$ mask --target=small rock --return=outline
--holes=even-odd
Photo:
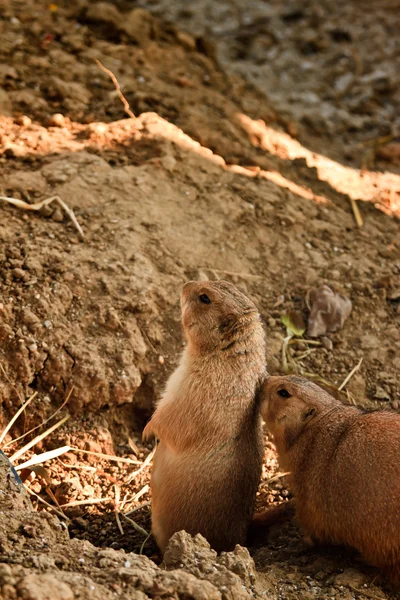
[[[108,128],[106,123],[100,122],[93,122],[88,125],[88,131],[95,134],[100,135],[105,134]]]
[[[123,20],[123,16],[119,11],[114,5],[107,2],[96,2],[98,3],[91,4],[87,7],[86,18],[90,21],[97,21],[104,22],[109,24],[113,24],[118,30]]]
[[[194,38],[189,34],[185,32],[181,31],[177,31],[175,34],[178,42],[188,50],[195,50],[196,48],[196,42]]]
[[[52,221],[58,222],[62,222],[64,219],[64,215],[62,210],[60,206],[56,206],[55,210],[54,211],[51,216]]]
[[[29,278],[29,274],[24,271],[23,269],[19,268],[15,268],[12,272],[13,278],[16,280],[23,280],[23,281]]]
[[[142,8],[136,8],[126,15],[122,25],[122,29],[141,46],[147,45],[150,41],[154,25],[154,20],[150,12]]]
[[[167,155],[159,159],[159,161],[161,164],[167,171],[172,172],[175,170],[177,162],[175,158],[171,155]]]
[[[16,117],[15,122],[18,125],[22,126],[27,127],[32,124],[32,122],[31,118],[25,115],[23,115]]]
[[[377,385],[376,390],[374,395],[374,399],[375,398],[379,400],[388,401],[390,400],[390,397],[383,387]]]
[[[322,346],[329,351],[331,351],[333,348],[333,343],[331,339],[325,336],[322,336],[320,339]]]
[[[66,122],[64,116],[60,113],[56,113],[50,116],[48,123],[50,126],[59,127],[64,127]]]

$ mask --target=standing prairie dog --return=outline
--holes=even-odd
[[[225,281],[187,282],[183,288],[181,297],[182,321],[187,343],[179,365],[168,381],[165,392],[152,418],[143,432],[144,440],[155,435],[160,441],[153,464],[151,481],[152,503],[152,530],[159,546],[163,553],[170,537],[177,531],[184,530],[193,535],[201,533],[216,551],[231,550],[237,545],[245,542],[248,525],[251,519],[262,467],[263,449],[261,417],[255,394],[266,375],[264,331],[256,305],[231,284]]]
[[[357,549],[369,563],[382,569],[396,584],[400,583],[400,416],[389,412],[366,413],[356,407],[344,406],[317,385],[297,376],[270,377],[261,388],[261,412],[274,439],[282,468],[290,473],[289,484],[294,495],[297,518],[308,536],[315,541],[336,544],[346,544]]]

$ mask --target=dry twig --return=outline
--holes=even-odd
[[[132,519],[123,513],[120,513],[122,517],[126,519],[134,528],[137,531],[145,536],[148,536],[149,534],[148,532],[139,525]]]
[[[35,455],[27,461],[16,466],[15,468],[17,471],[37,465],[42,464],[42,463],[55,458],[70,451],[70,446],[64,446],[53,450],[39,454],[40,455]]]
[[[63,424],[70,418],[69,414],[55,424],[44,432],[36,437],[11,456],[9,459],[12,463],[13,462],[22,456],[28,450],[46,437]]]
[[[60,504],[60,508],[66,508],[79,506],[86,505],[92,505],[102,503],[107,503],[112,501],[112,498],[108,497],[104,497],[102,498],[97,498],[90,500],[80,500],[74,501],[61,505]]]
[[[69,400],[73,390],[73,387],[72,387],[65,400],[61,406],[49,417],[44,421],[35,427],[31,429],[22,435],[6,443],[3,448],[5,448],[13,444],[22,439],[36,430],[46,424],[50,421],[62,410]],[[2,438],[1,437],[0,440],[0,444],[2,440]],[[35,396],[36,392],[34,395]]]
[[[148,455],[143,463],[140,468],[131,474],[126,482],[126,484],[128,484],[141,472],[148,466],[150,465],[154,455],[156,448],[155,446],[154,448]]]
[[[123,103],[125,112],[133,119],[137,119],[132,111],[131,112],[130,106],[124,95],[123,95],[119,84],[117,79],[112,71],[106,68],[99,60],[95,59],[95,61],[99,68],[108,75],[111,79],[116,89],[118,95],[122,103]]]
[[[124,514],[127,516],[128,516],[136,512],[141,509],[151,505],[151,501],[148,501],[141,504],[141,505],[131,510],[127,513]]]
[[[293,338],[289,341],[289,345],[291,345],[301,343],[305,343],[309,345],[320,346],[322,346],[322,343],[320,341],[314,340],[310,340],[302,338]]]
[[[147,483],[143,488],[136,493],[132,499],[133,502],[136,502],[141,497],[149,491],[149,486]]]
[[[5,428],[1,435],[0,436],[0,444],[2,443],[9,430],[10,430],[15,422],[18,418],[20,414],[24,411],[31,401],[37,396],[37,392],[35,392],[20,408],[12,418]]]
[[[355,199],[349,197],[350,202],[353,214],[358,228],[362,228],[363,226],[363,219],[360,212],[358,205]]]
[[[150,532],[145,539],[142,544],[140,548],[139,555],[142,555],[143,553],[144,547],[147,542],[151,536],[152,535],[151,532]]]
[[[32,495],[39,501],[45,505],[45,506],[53,511],[60,517],[64,519],[69,520],[67,516],[61,511],[57,509],[53,506],[40,497],[40,496],[31,490],[28,486],[24,485],[25,488],[28,493]]]
[[[284,472],[282,473],[278,473],[272,477],[264,481],[267,485],[284,477],[291,474],[289,473],[291,472]]]
[[[114,511],[118,528],[122,536],[123,534],[124,536],[124,532],[119,515],[120,494],[120,488],[115,483],[114,487],[115,495],[115,507]]]
[[[13,205],[24,210],[34,211],[38,211],[45,206],[47,206],[53,202],[57,202],[59,204],[69,217],[78,231],[82,238],[84,238],[84,234],[82,229],[78,222],[72,209],[70,209],[64,201],[57,195],[46,199],[34,204],[30,204],[16,198],[0,196],[0,199]]]
[[[363,361],[363,358],[361,358],[358,363],[351,371],[347,376],[340,386],[338,388],[339,392],[340,391],[344,388],[355,373],[360,368]]]
[[[128,458],[118,457],[113,455],[109,455],[101,453],[90,451],[79,449],[80,448],[71,447],[71,451],[97,456],[100,458],[102,458],[106,459],[110,461],[119,462],[137,465],[141,465],[142,463],[141,461],[129,459]]]

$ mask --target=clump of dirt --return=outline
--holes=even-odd
[[[357,2],[337,2],[333,5],[329,0],[284,3],[280,0],[250,0],[244,4],[234,0],[223,0],[217,3],[200,0],[193,6],[188,6],[186,0],[141,0],[137,3],[197,36],[206,36],[209,46],[213,43],[215,56],[229,72],[244,76],[266,95],[269,101],[289,123],[289,132],[310,149],[357,168],[363,167],[370,168],[375,164],[382,168],[398,169],[400,121],[399,68],[400,45],[397,33],[400,19],[397,0],[389,1],[379,5],[371,1],[364,4],[362,10]],[[121,0],[118,5],[125,8],[130,4]],[[389,147],[392,138],[396,143]]]
[[[393,165],[392,173],[357,171],[347,154],[344,129],[321,129],[325,120],[316,118],[317,133],[299,110],[308,104],[299,97],[290,109],[278,100],[279,85],[270,86],[270,100],[240,75],[228,75],[218,64],[229,41],[210,31],[216,46],[208,43],[201,30],[188,33],[132,4],[80,1],[56,4],[12,1],[1,7],[0,128],[0,194],[33,202],[58,194],[74,212],[85,233],[83,241],[67,216],[55,205],[40,214],[22,211],[0,200],[0,418],[4,425],[32,392],[39,392],[2,442],[8,456],[39,432],[28,433],[68,401],[57,416],[71,415],[69,421],[19,459],[67,444],[77,449],[45,464],[49,481],[38,473],[25,476],[37,513],[8,506],[9,521],[1,518],[3,595],[40,599],[41,581],[49,593],[56,579],[64,597],[222,597],[267,594],[270,599],[354,598],[367,585],[381,598],[390,598],[390,591],[372,584],[377,572],[359,564],[351,551],[307,549],[294,522],[274,529],[263,544],[251,549],[258,571],[253,582],[251,562],[245,551],[217,559],[203,542],[178,535],[170,549],[170,568],[184,565],[186,579],[158,568],[148,558],[119,551],[141,552],[159,562],[158,548],[142,534],[150,529],[149,464],[143,464],[152,449],[141,444],[141,431],[182,351],[179,288],[188,279],[225,277],[240,287],[258,306],[266,325],[269,372],[279,372],[285,331],[280,315],[296,311],[307,317],[305,300],[310,289],[325,286],[350,298],[354,309],[341,330],[329,335],[319,347],[299,338],[290,348],[292,368],[338,387],[362,358],[362,365],[345,387],[350,399],[361,406],[399,410],[400,237],[397,218],[400,181]],[[266,435],[265,465],[256,507],[286,500],[290,495],[282,477],[269,481],[279,471],[273,443]],[[268,63],[278,74],[285,49],[281,38],[288,29],[299,36],[306,9],[282,14],[282,4],[269,3],[280,39],[272,44]],[[95,58],[114,72],[137,119],[128,119],[111,80],[96,66]],[[43,500],[66,515],[71,541],[56,518],[47,515]],[[357,125],[356,142],[385,131],[363,122]],[[384,92],[385,106],[377,105],[373,118],[396,105],[396,91]],[[359,201],[364,226],[357,228],[348,195]],[[309,54],[310,72],[315,73],[317,63],[328,49]],[[250,26],[247,37],[256,47],[264,33]],[[167,4],[179,23],[186,19],[176,1]],[[25,523],[44,535],[22,533]],[[325,3],[311,4],[317,12],[327,10]],[[315,149],[331,157],[330,162],[315,154]],[[131,522],[115,512],[130,513]],[[338,111],[334,125],[344,116]]]
[[[193,539],[184,532],[174,535],[168,548],[164,570],[159,568],[145,556],[108,549],[97,549],[88,542],[70,540],[67,532],[58,519],[45,512],[39,513],[34,512],[24,492],[16,485],[14,477],[5,461],[0,457],[0,511],[8,517],[0,520],[0,591],[4,600],[19,598],[26,600],[73,600],[77,598],[144,600],[148,598],[168,597],[176,599],[190,598],[194,600],[248,599],[259,596],[253,590],[255,578],[254,563],[246,549],[238,546],[233,553],[224,553],[218,557],[201,535]],[[196,561],[196,569],[191,562]]]

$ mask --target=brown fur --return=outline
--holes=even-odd
[[[316,541],[325,543],[346,544],[359,550],[367,561],[384,570],[395,583],[400,584],[400,416],[389,412],[366,413],[354,407],[345,406],[313,383],[295,376],[269,378],[262,388],[262,414],[274,438],[282,467],[286,471],[290,471],[289,482],[295,498],[297,518],[307,534]],[[287,399],[277,393],[284,389],[291,395]]]
[[[143,434],[144,440],[154,435],[160,439],[152,470],[152,529],[160,548],[163,552],[169,539],[178,530],[185,530],[193,535],[201,533],[217,551],[232,550],[237,543],[244,543],[253,508],[255,496],[261,473],[263,449],[260,413],[256,393],[265,376],[265,338],[258,311],[253,303],[230,283],[222,281],[209,282],[189,282],[183,287],[181,299],[182,318],[187,344],[178,367],[168,381],[164,395]],[[199,297],[205,293],[211,301],[210,305],[201,303]]]

